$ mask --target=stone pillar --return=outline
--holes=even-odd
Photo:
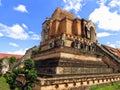
[[[72,35],[72,20],[68,19],[66,19],[66,33]]]
[[[59,32],[57,33],[61,34],[66,33],[66,34],[70,34],[71,36],[72,32],[72,20],[65,18],[61,20],[59,28]]]
[[[75,35],[81,35],[81,23],[80,18],[79,20],[78,18],[73,21],[72,33]]]
[[[61,34],[65,33],[66,27],[66,19],[63,19],[60,21],[59,30],[58,34]]]
[[[60,21],[56,20],[54,20],[52,24],[52,35],[56,36],[56,34],[57,36],[59,31],[58,30]]]
[[[81,35],[83,38],[86,37],[85,27],[87,23],[88,22],[84,19],[81,19]]]
[[[49,37],[47,38],[51,39],[52,31],[52,24],[53,20],[49,20]]]

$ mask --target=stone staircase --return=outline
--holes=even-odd
[[[120,57],[113,53],[112,51],[105,47],[105,45],[100,44],[96,44],[97,47],[100,48],[101,52],[109,57],[113,62],[117,64],[117,66],[119,66],[120,68]]]

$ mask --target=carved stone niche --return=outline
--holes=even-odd
[[[66,42],[66,36],[64,35],[63,34],[60,38],[60,46],[65,46]]]
[[[78,40],[74,40],[71,45],[71,47],[76,48],[80,48],[80,42]]]
[[[91,51],[93,52],[97,51],[96,48],[97,48],[95,44],[93,43],[91,46]]]
[[[54,48],[55,46],[55,40],[54,39],[49,42],[49,46],[50,48]]]
[[[97,42],[96,29],[94,23],[92,21],[88,21],[88,22],[85,27],[87,28],[85,28],[86,32],[87,38],[94,42]]]

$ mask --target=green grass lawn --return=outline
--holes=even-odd
[[[95,86],[91,87],[91,89],[89,90],[120,90],[120,82],[116,82],[118,83],[109,84],[101,86]]]
[[[4,77],[0,77],[0,90],[10,90],[9,86],[6,82],[6,79]],[[17,88],[14,90],[19,90]]]
[[[10,86],[6,83],[6,79],[4,77],[0,77],[0,90],[10,90],[9,87]]]

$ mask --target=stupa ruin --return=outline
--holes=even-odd
[[[84,90],[79,88],[82,86],[86,86],[99,84],[112,82],[120,80],[120,74],[118,73],[120,66],[120,50],[107,46],[98,43],[96,29],[95,25],[92,21],[78,18],[75,17],[73,13],[67,11],[60,8],[57,8],[54,12],[50,18],[48,18],[43,22],[42,27],[42,31],[41,36],[42,38],[39,47],[37,51],[33,50],[32,53],[31,58],[36,61],[35,62],[35,68],[37,69],[38,75],[38,81],[35,87],[38,88],[34,90]]]

